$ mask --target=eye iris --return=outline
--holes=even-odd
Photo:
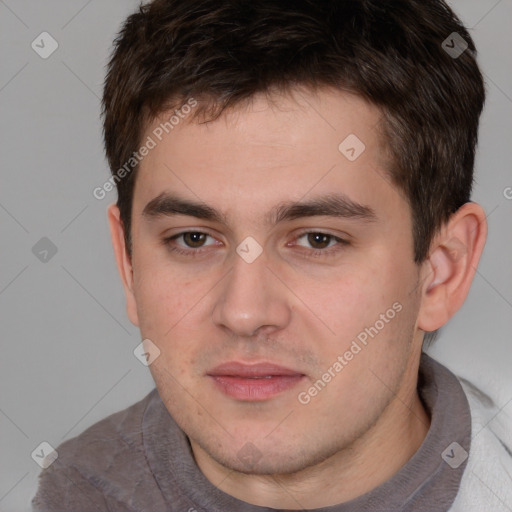
[[[206,234],[197,232],[190,232],[184,234],[183,237],[186,244],[191,247],[199,247],[204,243],[206,236]]]
[[[324,248],[328,246],[330,241],[330,235],[328,235],[320,233],[311,233],[309,234],[308,235],[308,241],[313,247],[318,248]],[[319,244],[322,247],[318,247]]]

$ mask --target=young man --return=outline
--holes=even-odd
[[[58,458],[42,475],[33,508],[38,511],[260,511],[264,510],[395,511],[454,511],[511,510],[511,446],[487,425],[495,411],[478,391],[422,352],[424,336],[445,324],[464,302],[486,239],[486,219],[482,208],[470,200],[478,122],[485,93],[471,37],[442,0],[348,0],[311,1],[156,0],[129,17],[117,41],[104,91],[105,146],[119,200],[108,212],[115,253],[126,295],[129,319],[140,328],[145,356],[157,388],[134,406],[109,417],[57,448]],[[478,479],[491,473],[494,479],[492,494]]]

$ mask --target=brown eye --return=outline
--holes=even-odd
[[[299,246],[303,252],[304,256],[324,257],[335,256],[345,248],[351,244],[348,241],[332,234],[316,231],[307,231],[301,233],[295,240],[295,245]]]
[[[198,256],[203,255],[204,252],[209,250],[208,247],[218,245],[213,237],[207,233],[203,232],[190,231],[186,232],[182,232],[172,236],[164,238],[162,242],[167,248],[169,250],[180,255],[193,256]]]
[[[322,233],[308,233],[307,236],[308,241],[311,246],[316,249],[323,249],[329,246],[331,240],[334,236]]]
[[[188,246],[194,248],[201,247],[204,243],[208,235],[204,233],[198,232],[188,232],[182,234],[184,243]]]

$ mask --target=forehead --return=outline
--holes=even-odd
[[[225,111],[214,121],[202,121],[200,116],[195,118],[191,109],[177,107],[178,113],[164,112],[148,126],[142,140],[152,139],[155,145],[139,166],[134,202],[142,210],[146,203],[164,192],[179,191],[183,195],[206,202],[225,212],[241,209],[251,210],[254,215],[286,199],[298,199],[314,194],[338,191],[363,204],[372,199],[377,189],[389,188],[379,127],[380,111],[355,95],[327,89],[314,93],[302,90],[268,99],[265,95],[258,95],[242,105]]]

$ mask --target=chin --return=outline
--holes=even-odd
[[[219,464],[226,468],[243,474],[260,475],[288,475],[296,473],[322,462],[332,454],[308,450],[307,452],[300,448],[301,444],[282,446],[262,446],[250,441],[235,443],[242,446],[237,451],[233,451],[231,445],[228,451],[222,450],[222,446],[201,445],[204,451]]]

